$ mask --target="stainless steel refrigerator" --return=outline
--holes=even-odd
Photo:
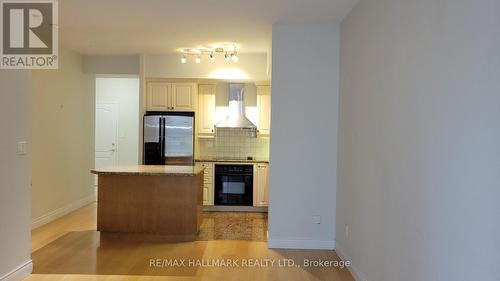
[[[143,163],[146,165],[194,165],[194,114],[181,112],[179,113],[153,113],[144,115],[144,136],[143,140],[144,154],[144,159]]]

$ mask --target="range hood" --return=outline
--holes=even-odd
[[[228,114],[226,118],[215,125],[216,128],[235,128],[256,130],[257,128],[251,121],[246,118],[244,111],[244,106],[243,102],[244,94],[244,84],[236,83],[229,83],[229,101]]]

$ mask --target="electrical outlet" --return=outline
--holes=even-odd
[[[345,238],[348,239],[349,237],[349,225],[346,224],[345,227]]]
[[[311,218],[313,219],[313,223],[317,224],[321,224],[321,216],[317,215],[315,215]]]
[[[17,142],[17,146],[16,153],[18,155],[26,155],[27,153],[27,142],[25,141],[19,141],[21,142]]]

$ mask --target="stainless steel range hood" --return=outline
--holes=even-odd
[[[244,106],[243,102],[244,94],[244,84],[230,83],[229,86],[229,101],[228,114],[226,118],[215,125],[216,128],[232,128],[249,129],[256,130],[257,128],[251,121],[246,118],[244,111]]]

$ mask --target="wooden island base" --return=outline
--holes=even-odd
[[[92,171],[98,175],[97,230],[101,232],[102,240],[118,238],[145,241],[163,241],[172,242],[191,241],[195,240],[201,222],[203,173],[201,169],[190,167],[193,171],[189,173],[136,173],[124,172],[128,169],[114,171]],[[142,170],[149,166],[140,166]]]

